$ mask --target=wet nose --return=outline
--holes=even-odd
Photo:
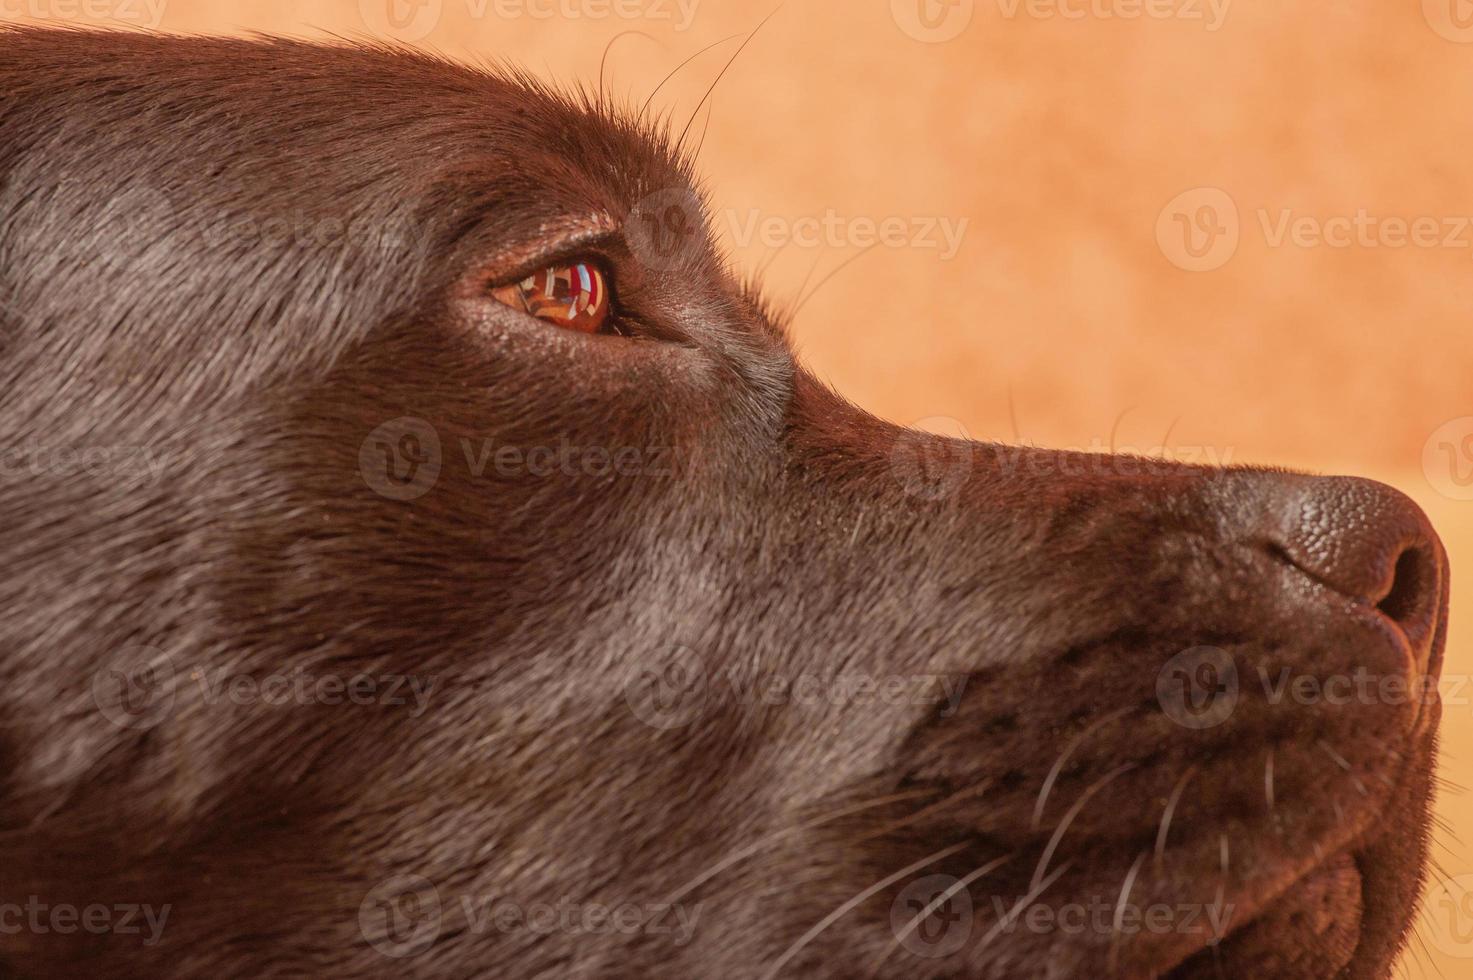
[[[1444,550],[1424,513],[1409,497],[1391,487],[1364,478],[1294,478],[1278,512],[1278,526],[1270,541],[1282,557],[1310,577],[1360,603],[1373,606],[1394,622],[1406,635],[1423,668],[1439,618],[1446,574]]]

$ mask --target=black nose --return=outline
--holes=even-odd
[[[1279,549],[1282,557],[1311,577],[1358,602],[1376,607],[1404,631],[1423,671],[1439,616],[1446,570],[1443,548],[1422,510],[1404,494],[1388,486],[1366,479],[1340,478],[1289,478],[1290,491],[1283,497],[1272,545]]]

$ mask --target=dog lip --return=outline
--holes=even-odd
[[[1335,975],[1354,962],[1359,951],[1364,907],[1364,875],[1359,851],[1349,846],[1332,852],[1292,879],[1255,910],[1254,914],[1236,923],[1221,937],[1209,939],[1174,962],[1152,970],[1151,975],[1158,980],[1188,980],[1200,976],[1218,976],[1222,967],[1221,958],[1234,956],[1234,943],[1254,942],[1253,928],[1271,917],[1281,916],[1287,908],[1294,919],[1314,918],[1314,904],[1325,899],[1318,889],[1335,889],[1339,898],[1354,901],[1359,909],[1350,938],[1354,941],[1342,961],[1334,963],[1329,975]],[[1276,948],[1282,948],[1295,941],[1291,938],[1273,943]],[[1210,950],[1211,964],[1201,961]],[[1342,875],[1346,880],[1335,880]]]

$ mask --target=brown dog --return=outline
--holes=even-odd
[[[1444,552],[1419,510],[1393,490],[1368,482],[967,444],[903,431],[850,407],[795,363],[782,328],[711,247],[679,145],[634,113],[405,51],[14,29],[0,39],[0,976],[969,977],[1385,977],[1402,942],[1423,874],[1447,589]]]

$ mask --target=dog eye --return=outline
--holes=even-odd
[[[490,289],[492,296],[501,303],[564,328],[587,333],[596,333],[603,329],[610,314],[609,291],[602,271],[592,262],[580,261],[567,264],[547,267],[515,283]]]

